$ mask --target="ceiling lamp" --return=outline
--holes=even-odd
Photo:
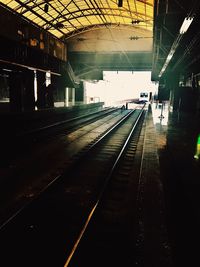
[[[175,51],[176,50],[171,50],[167,57],[164,65],[163,66],[161,71],[160,72],[159,77],[161,77],[167,67],[169,63],[172,58]]]
[[[118,0],[118,7],[122,7],[123,5],[123,0]]]
[[[137,36],[132,36],[128,38],[131,40],[138,40],[140,38]]]
[[[138,20],[132,20],[131,23],[134,24],[138,24],[142,21]]]
[[[55,25],[56,28],[60,28],[60,29],[64,28],[64,24],[60,22],[57,22]]]
[[[45,13],[48,13],[49,6],[47,2],[44,6],[44,9]]]
[[[166,69],[174,54],[177,48],[180,43],[181,39],[183,38],[183,34],[187,31],[194,18],[195,17],[186,17],[183,22],[181,27],[179,31],[179,34],[172,45],[172,46],[169,53],[163,66],[160,72],[159,76],[160,78]]]
[[[188,29],[193,20],[193,17],[186,17],[184,20],[182,25],[179,31],[180,34],[184,34]]]
[[[45,13],[48,13],[49,9],[49,4],[47,4],[53,0],[44,0],[45,3],[44,8]]]

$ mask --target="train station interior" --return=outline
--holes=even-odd
[[[14,264],[21,266],[54,267],[111,266],[136,267],[186,267],[200,266],[199,250],[200,228],[200,75],[200,4],[199,0],[53,0],[0,0],[0,121],[1,125],[0,138],[0,241],[2,254],[11,256],[3,256],[0,265],[10,267]],[[59,178],[67,175],[80,154],[99,139],[103,138],[113,125],[133,111],[141,109],[144,115],[143,125],[134,148],[135,170],[131,174],[138,177],[137,182],[131,180],[127,193],[127,202],[119,216],[115,213],[117,208],[113,205],[109,212],[96,212],[96,206],[103,208],[101,204],[95,205],[88,217],[80,234],[75,242],[70,234],[69,245],[71,252],[67,251],[68,241],[61,232],[65,229],[64,222],[68,222],[68,228],[74,230],[76,225],[68,221],[67,214],[72,214],[77,209],[82,218],[87,200],[91,193],[91,189],[85,189],[86,197],[70,189],[78,185],[78,180],[72,185],[70,176],[68,188],[65,184],[65,193],[54,206],[55,192],[51,200],[52,207],[58,205],[64,217],[57,213],[55,221],[51,225],[45,217],[40,228],[33,215],[21,227],[26,211],[34,203],[43,193],[46,203],[49,198],[45,192],[54,192],[50,185],[57,187]],[[94,220],[97,225],[103,225],[99,233],[104,233],[106,237],[100,240],[94,229],[93,222],[88,226],[93,213],[98,213]],[[58,239],[53,229],[61,225],[59,233],[63,238]],[[104,126],[97,125],[98,121],[93,121],[98,115]],[[132,230],[127,239],[127,224]],[[89,246],[86,240],[93,241],[95,245]],[[79,186],[86,187],[83,180]],[[50,231],[55,241],[48,236]],[[106,196],[113,190],[107,189]],[[124,165],[123,173],[128,168]]]

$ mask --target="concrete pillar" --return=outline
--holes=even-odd
[[[8,80],[9,86],[10,104],[10,111],[13,112],[21,112],[22,110],[22,81],[21,72],[17,71],[19,72],[11,72],[9,75],[9,82]]]
[[[69,105],[69,89],[67,86],[65,89],[65,101],[64,102],[66,107],[70,106]]]
[[[159,86],[158,89],[158,98],[159,102],[166,101],[170,100],[169,99],[170,91],[170,85],[171,79],[165,77],[165,79],[160,80]]]
[[[23,95],[23,110],[26,111],[30,111],[35,110],[35,105],[34,88],[34,71],[32,70],[25,69],[22,73],[22,77]]]
[[[71,106],[72,104],[72,88],[69,88],[68,86],[68,105]]]
[[[87,102],[87,95],[86,91],[85,80],[83,83],[83,104],[86,104]]]
[[[75,89],[75,101],[80,104],[83,104],[84,100],[84,89],[83,82],[81,82],[78,88]]]
[[[174,110],[178,110],[179,104],[179,73],[172,73],[166,77],[165,78],[165,85],[166,87],[169,91],[169,103],[170,107]]]
[[[46,104],[45,103],[46,84],[46,73],[44,72],[37,71],[37,99],[37,103],[36,101],[37,107],[38,109],[42,109],[45,108]]]
[[[64,101],[64,97],[63,92],[59,86],[58,81],[59,83],[58,78],[58,76],[56,75],[52,75],[51,73],[51,83],[53,91],[52,92],[53,96],[52,96],[54,104],[55,102],[59,102]]]
[[[179,87],[179,107],[179,111],[189,112],[196,113],[197,111],[198,90],[198,86],[197,86],[195,78],[192,73],[192,75],[188,78],[188,81],[183,84],[183,85]]]
[[[55,88],[53,84],[54,83],[50,83],[47,87],[46,100],[46,104],[47,108],[53,108],[54,106],[54,96]]]
[[[75,103],[75,88],[72,88],[72,104],[74,107]]]
[[[174,110],[178,110],[180,102],[179,104],[179,75],[175,75],[177,76],[174,76],[172,80],[171,95],[171,105],[173,109]]]

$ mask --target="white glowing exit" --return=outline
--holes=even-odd
[[[105,106],[109,106],[116,105],[121,102],[125,101],[129,99],[138,99],[141,92],[146,92],[150,93],[151,91],[153,97],[157,92],[158,88],[158,84],[151,81],[151,72],[143,71],[134,71],[136,72],[128,71],[103,71],[103,80],[98,81],[94,82],[95,81],[89,81],[85,82],[86,95],[87,103],[96,102],[100,101],[105,102]]]

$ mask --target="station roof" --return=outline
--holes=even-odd
[[[199,31],[200,23],[200,0],[162,0],[164,1],[156,0],[0,0],[0,6],[9,10],[13,13],[29,22],[46,31],[67,44],[68,59],[72,65],[75,64],[75,73],[79,73],[80,69],[85,72],[96,68],[99,70],[105,69],[142,70],[152,70],[152,80],[163,80],[172,73],[188,75],[192,72],[198,74],[200,43]]]
[[[65,0],[0,0],[0,4],[17,13],[21,16],[32,22],[43,29],[45,29],[56,37],[63,40],[70,38],[78,33],[87,31],[94,28],[111,26],[132,27],[152,32],[153,28],[153,6],[154,0],[126,0],[122,1],[114,0],[71,0],[73,1]]]

